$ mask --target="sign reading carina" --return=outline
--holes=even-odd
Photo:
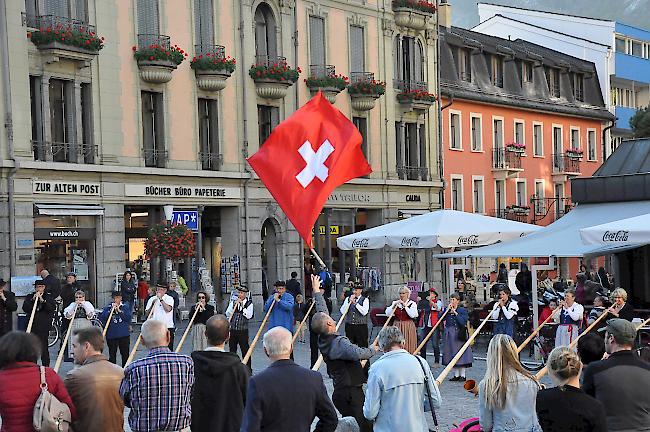
[[[149,197],[180,198],[220,199],[236,199],[240,198],[240,192],[239,188],[233,187],[209,186],[184,186],[178,185],[148,184],[125,184],[125,196]]]

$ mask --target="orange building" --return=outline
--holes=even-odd
[[[521,40],[511,41],[458,28],[443,28],[441,35],[441,58],[442,138],[445,187],[444,204],[446,208],[479,213],[547,226],[572,208],[570,179],[579,176],[590,176],[603,162],[603,131],[610,126],[614,118],[605,108],[594,64]],[[575,275],[575,262],[569,270],[568,275]]]

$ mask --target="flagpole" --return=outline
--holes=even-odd
[[[314,248],[310,248],[312,255],[314,255],[321,266],[322,267],[327,267],[324,262],[315,250]]]

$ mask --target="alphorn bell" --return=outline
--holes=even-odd
[[[476,396],[478,396],[479,390],[478,386],[477,381],[469,379],[471,380],[467,380],[464,384],[464,389],[469,392],[475,395]]]

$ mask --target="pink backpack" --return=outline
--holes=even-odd
[[[466,420],[465,420],[456,428],[450,430],[449,432],[480,432],[482,431],[479,425],[479,418],[471,418]]]

